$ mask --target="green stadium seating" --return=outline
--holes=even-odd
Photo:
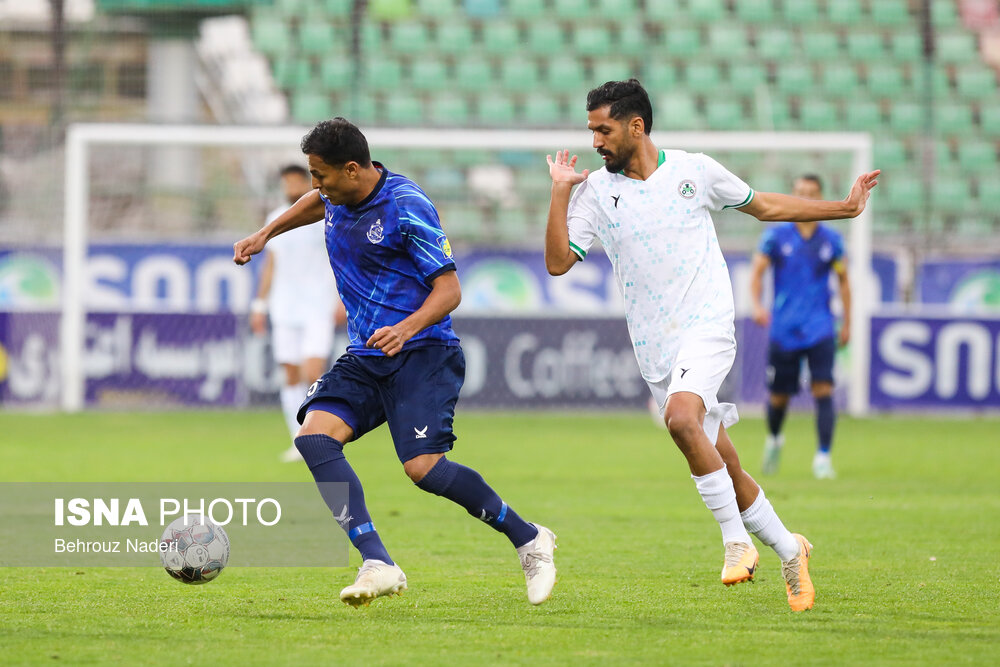
[[[786,22],[796,25],[804,25],[816,23],[820,17],[819,4],[817,0],[787,0],[781,4],[783,17]]]
[[[902,94],[905,88],[903,73],[899,67],[888,63],[874,63],[867,68],[866,84],[870,95],[874,97],[895,98]]]
[[[612,50],[612,41],[610,31],[603,25],[593,24],[595,25],[578,25],[573,33],[572,40],[574,48],[578,54],[593,57],[600,57],[609,54]]]
[[[801,33],[801,45],[803,53],[810,59],[824,62],[833,61],[839,58],[841,51],[840,39],[835,31],[811,28]]]
[[[923,41],[921,35],[914,31],[897,31],[892,33],[890,37],[892,58],[899,62],[917,62],[921,60],[923,52]]]
[[[651,56],[651,48],[644,27],[640,24],[635,22],[620,26],[617,42],[616,51],[623,55],[647,58]]]
[[[369,0],[368,7],[368,13],[370,17],[378,21],[395,21],[408,18],[412,13],[412,6],[410,0]]]
[[[364,87],[370,90],[381,91],[398,91],[402,82],[402,69],[401,64],[398,60],[388,57],[372,58],[366,60],[363,66],[361,79]]]
[[[524,123],[534,126],[550,126],[565,121],[564,115],[558,101],[553,96],[543,93],[528,95],[524,102],[521,118]]]
[[[939,62],[949,64],[962,64],[975,62],[979,59],[977,43],[974,35],[964,32],[953,32],[951,33],[938,33],[936,42],[937,46],[936,55]]]
[[[956,85],[958,93],[966,99],[996,99],[997,91],[997,81],[996,72],[988,66],[976,65],[961,68],[956,71]]]
[[[932,0],[931,11],[931,16],[935,29],[948,28],[953,27],[958,25],[958,18],[955,0]]]
[[[719,66],[713,62],[707,61],[693,61],[686,66],[685,73],[685,83],[687,89],[694,92],[707,93],[715,92],[720,86],[722,78]]]
[[[372,124],[384,122],[379,116],[379,107],[374,96],[368,93],[359,91],[356,91],[348,97],[346,103],[338,111],[338,113],[345,113],[348,118],[357,124]]]
[[[464,0],[464,6],[465,12],[469,17],[477,19],[491,19],[500,15],[501,11],[500,0]]]
[[[299,90],[292,96],[291,107],[291,113],[293,120],[299,123],[308,124],[333,117],[333,108],[330,97],[326,94],[307,90]]]
[[[865,18],[861,5],[860,0],[827,0],[827,16],[830,21],[836,24],[852,26],[862,23]]]
[[[547,87],[554,92],[568,92],[566,93],[585,91],[587,87],[584,74],[583,66],[579,59],[575,57],[565,55],[554,58],[549,62],[546,80]]]
[[[437,51],[441,53],[461,56],[471,51],[474,40],[471,25],[466,21],[449,21],[439,23],[436,28],[434,44]]]
[[[312,83],[313,76],[312,68],[308,60],[295,57],[282,57],[273,62],[273,73],[275,80],[281,87],[290,89],[303,88]]]
[[[257,49],[268,55],[283,55],[288,53],[291,49],[292,42],[289,28],[280,15],[257,13],[254,17],[251,30],[252,40]]]
[[[536,0],[507,0],[507,14],[511,17],[529,21],[539,20],[544,18],[547,12],[545,4]]]
[[[391,125],[404,126],[417,126],[424,122],[424,113],[420,99],[415,96],[402,93],[394,92],[386,97],[384,105],[384,120]]]
[[[469,104],[466,98],[455,95],[444,95],[430,99],[429,121],[435,125],[450,126],[467,124],[470,116]]]
[[[935,122],[938,131],[948,136],[966,135],[972,132],[974,128],[971,108],[968,104],[950,102],[937,105],[935,116]]]
[[[888,175],[884,178],[884,186],[880,182],[880,187],[885,187],[886,192],[882,202],[886,208],[898,210],[911,210],[919,208],[923,200],[923,193],[924,189],[920,179],[905,172],[899,172]]]
[[[297,16],[305,12],[309,3],[305,0],[274,0],[273,5],[281,14],[287,17]]]
[[[814,84],[814,76],[811,68],[807,65],[799,63],[794,63],[783,66],[777,71],[777,87],[780,92],[792,95],[801,95],[805,96],[812,93]]]
[[[320,82],[325,89],[332,91],[341,91],[350,88],[354,82],[354,61],[349,58],[343,57],[333,57],[320,60]]]
[[[959,166],[968,173],[978,173],[988,170],[993,171],[998,167],[996,145],[992,142],[984,141],[978,138],[960,142],[957,152]]]
[[[745,127],[745,122],[742,105],[739,101],[724,97],[709,98],[706,103],[706,117],[709,128],[716,130],[739,130]]]
[[[922,129],[924,125],[924,110],[920,105],[914,102],[904,102],[906,101],[892,104],[889,115],[889,125],[893,131],[905,134],[914,133]]]
[[[819,99],[806,99],[800,106],[800,122],[802,129],[810,131],[829,131],[838,129],[837,109],[832,103]]]
[[[338,19],[350,17],[353,8],[354,0],[323,0],[320,2],[309,2],[308,4],[310,9],[317,8],[321,11],[324,16],[333,19]]]
[[[944,140],[937,139],[932,142],[933,156],[933,162],[939,170],[947,169],[954,170],[954,164],[952,150],[950,144]]]
[[[401,22],[389,24],[389,31],[388,46],[394,53],[415,56],[421,56],[427,52],[430,41],[428,29],[424,23],[412,21],[401,21]]]
[[[482,46],[485,52],[493,55],[506,56],[514,53],[520,48],[520,37],[517,26],[511,22],[497,20],[485,23],[482,30]]]
[[[913,22],[913,18],[910,14],[906,0],[878,0],[871,3],[871,16],[874,23],[878,25],[896,28],[894,27],[907,26]]]
[[[536,89],[539,83],[539,70],[537,62],[533,59],[526,58],[521,56],[515,56],[500,60],[500,82],[504,89],[514,92],[527,92]]]
[[[375,24],[367,23],[361,27],[360,36],[360,40],[362,51],[366,53],[375,53],[379,51],[383,48],[383,38],[381,24]]]
[[[557,18],[573,21],[586,20],[592,18],[592,11],[589,0],[553,0],[552,10]]]
[[[689,15],[694,19],[706,23],[712,23],[723,22],[727,17],[726,9],[723,0],[688,0],[688,7]]]
[[[666,43],[666,50],[669,55],[679,57],[691,57],[701,51],[701,38],[698,30],[689,26],[672,26],[665,29],[664,39]]]
[[[682,129],[698,129],[700,125],[700,117],[694,97],[684,92],[668,92],[657,97],[654,103],[654,124],[658,127],[677,130]]]
[[[768,25],[772,24],[775,18],[775,12],[772,0],[741,0],[735,3],[735,9],[737,18],[744,22],[752,24],[757,23]]]
[[[756,52],[762,58],[772,60],[784,60],[791,57],[795,50],[791,31],[779,26],[770,26],[757,31],[756,42]]]
[[[639,71],[633,63],[627,59],[621,58],[604,58],[594,60],[592,67],[592,80],[595,86],[608,81],[614,81],[626,80],[634,77],[639,78]]]
[[[835,98],[850,98],[857,94],[858,86],[858,79],[857,68],[849,62],[835,61],[824,66],[822,73],[822,90],[825,95]]]
[[[639,20],[639,10],[637,0],[596,0],[595,9],[595,14],[602,21],[609,21],[615,23],[624,25]]]
[[[873,158],[875,168],[880,169],[888,173],[895,173],[907,165],[907,158],[904,143],[896,139],[882,137],[876,140],[874,146],[874,154]]]
[[[346,41],[347,35],[337,35],[332,25],[325,21],[319,20],[303,21],[299,26],[298,33],[300,51],[306,54],[328,54],[339,49]]]
[[[931,69],[931,79],[932,93],[935,97],[942,98],[950,98],[952,94],[952,90],[947,71],[940,67]],[[914,67],[911,71],[911,85],[915,93],[922,94],[925,88],[924,71],[922,67]]]
[[[995,216],[1000,209],[1000,177],[993,173],[994,178],[980,178],[978,181],[978,195],[977,200],[980,209],[989,212]]]
[[[646,2],[645,9],[645,15],[648,20],[654,23],[661,23],[667,26],[674,24],[678,19],[678,17],[683,15],[684,11],[681,5],[681,0],[657,0],[654,2]]]
[[[567,46],[567,40],[565,32],[561,26],[542,21],[529,23],[527,27],[527,46],[532,53],[544,56],[556,55],[565,51]]]
[[[1000,107],[993,105],[983,106],[980,110],[980,125],[982,133],[987,136],[993,138],[1000,137]]]
[[[864,99],[853,99],[846,102],[845,119],[847,129],[858,131],[871,131],[875,132],[885,129],[881,110],[878,104],[873,101]]]
[[[931,204],[936,210],[954,213],[960,213],[970,210],[972,201],[971,186],[969,179],[951,174],[939,174],[932,183],[931,196]]]
[[[880,61],[885,58],[885,48],[881,33],[876,32],[857,30],[853,30],[847,33],[847,55],[856,60],[867,62]]]
[[[455,64],[455,82],[458,90],[464,92],[476,92],[488,90],[494,85],[494,75],[490,63],[484,59],[475,57],[461,58]]]
[[[515,107],[511,97],[504,95],[491,94],[487,97],[480,97],[477,106],[476,120],[481,124],[489,126],[509,126],[513,124],[515,119]]]
[[[728,85],[732,91],[743,94],[752,95],[756,93],[760,87],[767,84],[767,73],[765,67],[759,63],[749,62],[735,62],[729,67]]]
[[[414,90],[425,92],[436,92],[444,90],[450,86],[451,79],[445,62],[439,59],[431,57],[422,57],[414,60],[410,67],[409,85]]]
[[[672,62],[659,59],[650,59],[645,63],[641,80],[646,88],[651,93],[666,92],[673,90],[678,78],[677,71]]]
[[[737,58],[745,56],[749,49],[746,30],[741,25],[725,24],[709,26],[708,33],[708,47],[713,57],[720,58]]]
[[[443,19],[452,17],[456,12],[458,8],[455,0],[417,0],[416,5],[417,13],[422,16],[434,19]]]

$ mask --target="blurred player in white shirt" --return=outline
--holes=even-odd
[[[299,426],[296,415],[308,387],[320,377],[327,368],[333,344],[335,321],[342,322],[344,318],[325,244],[325,225],[320,224],[301,227],[276,237],[269,244],[256,298],[251,306],[251,328],[259,336],[266,332],[268,315],[271,323],[271,341],[274,358],[282,366],[284,375],[280,395],[282,408],[292,439],[296,436]],[[311,177],[304,167],[290,164],[280,171],[282,189],[287,204],[276,208],[268,214],[267,223],[271,222],[312,189]],[[302,459],[293,443],[282,455],[282,460],[289,462]]]
[[[732,207],[762,220],[808,221],[853,218],[862,211],[879,172],[860,175],[844,202],[813,201],[774,193],[757,192],[705,154],[659,149],[651,141],[652,111],[647,92],[634,80],[607,82],[587,94],[588,128],[593,134],[593,146],[605,161],[605,167],[592,173],[575,171],[576,157],[563,150],[548,158],[552,188],[545,244],[545,262],[550,275],[562,275],[584,258],[595,240],[600,240],[613,265],[624,299],[626,318],[637,361],[671,436],[686,459],[698,492],[722,529],[725,553],[722,581],[727,586],[752,579],[759,559],[749,532],[774,549],[780,558],[790,606],[795,612],[811,608],[816,594],[807,570],[811,546],[805,538],[787,531],[757,483],[742,468],[726,429],[739,419],[734,405],[717,402],[717,394],[735,359],[734,300],[727,267],[719,245],[710,212]]]

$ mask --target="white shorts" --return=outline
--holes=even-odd
[[[647,382],[662,418],[670,395],[680,392],[690,392],[701,397],[707,410],[703,425],[705,432],[712,444],[716,443],[720,426],[728,428],[740,421],[735,404],[718,402],[717,395],[735,360],[736,346],[731,337],[711,336],[682,344],[673,365],[669,376],[657,382]]]
[[[332,316],[328,318],[318,318],[302,325],[272,325],[271,339],[273,355],[276,361],[281,364],[288,364],[299,365],[306,359],[312,358],[329,359],[332,350],[334,327]]]

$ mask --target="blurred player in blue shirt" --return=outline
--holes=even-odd
[[[420,489],[452,500],[508,538],[516,549],[525,575],[529,602],[539,604],[549,597],[556,578],[552,557],[556,536],[548,529],[525,521],[496,494],[477,472],[445,457],[456,439],[452,429],[454,411],[464,379],[465,361],[459,341],[451,326],[450,314],[462,299],[451,246],[440,225],[437,211],[425,193],[412,181],[371,160],[366,137],[343,117],[321,122],[303,138],[301,149],[307,155],[314,189],[302,196],[289,210],[251,236],[234,244],[234,262],[245,265],[273,236],[322,219],[327,250],[347,317],[350,343],[345,354],[308,391],[297,417],[302,425],[294,442],[318,483],[347,483],[349,504],[324,496],[334,515],[364,560],[354,584],[341,590],[341,600],[353,606],[367,605],[375,597],[400,593],[408,587],[404,573],[389,556],[367,510],[361,483],[343,454],[344,445],[387,422],[403,470]]]
[[[767,412],[769,434],[765,446],[763,472],[770,475],[777,471],[784,440],[781,431],[790,397],[798,392],[803,359],[808,360],[812,393],[816,403],[818,446],[813,463],[813,474],[820,479],[835,477],[830,457],[835,418],[833,399],[833,368],[837,347],[848,344],[850,328],[850,292],[842,237],[838,232],[817,222],[780,223],[763,234],[752,264],[751,285],[754,321],[761,326],[771,326],[767,378],[770,394]],[[793,195],[809,199],[822,199],[822,181],[817,175],[807,174],[795,180]],[[843,309],[843,322],[838,336],[831,307],[830,272],[836,273]],[[772,267],[774,279],[774,303],[770,313],[762,304],[762,279],[768,267]]]

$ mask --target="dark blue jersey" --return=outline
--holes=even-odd
[[[365,348],[366,341],[380,328],[397,324],[421,307],[430,292],[433,279],[455,268],[450,245],[441,227],[436,209],[426,195],[414,182],[375,163],[382,176],[371,194],[356,206],[334,205],[324,198],[326,245],[341,299],[348,315],[349,351],[359,355],[382,355],[381,350]],[[450,315],[420,332],[404,344],[403,350],[429,345],[458,345],[459,341],[452,329]]]
[[[771,261],[774,277],[774,300],[770,338],[783,349],[796,350],[810,347],[835,334],[835,322],[830,306],[830,273],[844,254],[843,240],[839,232],[819,224],[814,234],[807,240],[802,237],[794,223],[783,223],[767,230],[762,236],[759,249]]]

